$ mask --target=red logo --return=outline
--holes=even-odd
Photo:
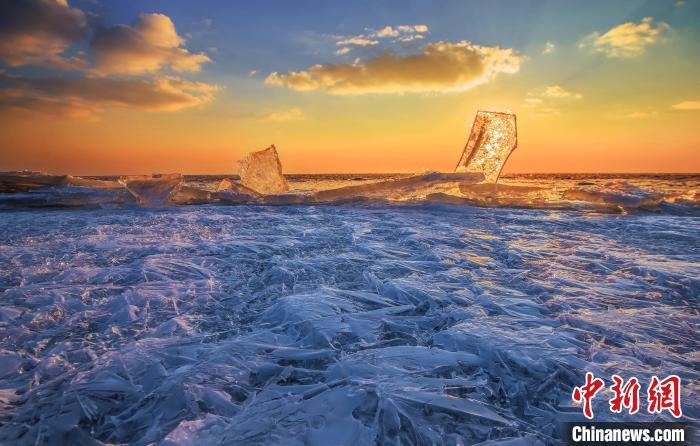
[[[583,412],[587,419],[593,419],[593,414],[591,406],[591,401],[599,391],[603,388],[605,384],[603,380],[598,378],[594,378],[593,372],[586,372],[586,381],[583,386],[574,388],[572,396],[573,400],[578,403],[583,403]]]
[[[668,410],[676,419],[682,416],[682,411],[680,401],[680,376],[672,375],[661,381],[655,376],[653,376],[647,391],[648,401],[647,411],[651,414],[656,413],[660,413],[664,410]]]
[[[652,414],[659,414],[666,410],[674,417],[679,419],[682,415],[681,402],[680,376],[672,375],[662,380],[654,375],[647,389],[647,413]],[[610,412],[615,413],[621,413],[626,408],[629,414],[634,414],[638,412],[640,407],[640,399],[639,395],[641,386],[637,378],[633,376],[627,381],[617,375],[612,375],[613,385],[609,388],[613,395],[609,402]],[[593,373],[587,371],[584,385],[574,388],[572,394],[573,401],[582,405],[584,416],[589,419],[593,419],[592,401],[600,390],[605,387],[605,383],[602,379],[594,377]]]
[[[629,414],[634,414],[638,412],[639,408],[639,395],[640,385],[636,377],[632,377],[625,383],[623,379],[617,375],[613,375],[614,385],[610,387],[614,394],[613,398],[609,400],[610,410],[614,413],[621,413],[623,407],[628,409]]]

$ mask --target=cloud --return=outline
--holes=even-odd
[[[374,36],[379,37],[395,37],[399,35],[399,30],[395,29],[390,26],[386,26],[372,35]]]
[[[628,22],[618,25],[601,35],[597,32],[594,32],[585,37],[579,44],[579,48],[585,48],[590,47],[595,52],[603,53],[610,57],[633,57],[638,56],[644,53],[647,46],[651,45],[663,38],[664,33],[671,29],[667,23],[660,21],[654,26],[653,17],[645,17],[640,23]]]
[[[556,84],[532,90],[528,92],[527,96],[524,100],[524,106],[530,109],[530,116],[548,116],[560,114],[562,106],[570,102],[582,99],[583,95],[579,93],[570,91],[560,85]]]
[[[305,119],[305,115],[301,109],[297,107],[294,107],[288,110],[279,112],[273,112],[266,115],[265,116],[266,119],[274,121],[294,121],[301,120]]]
[[[336,45],[341,46],[351,45],[360,46],[368,46],[375,45],[379,44],[379,41],[369,39],[363,36],[356,36],[350,38],[344,39],[337,42],[336,41]]]
[[[542,51],[542,54],[549,54],[555,51],[556,49],[556,44],[552,42],[548,41],[549,42],[546,42]]]
[[[429,30],[428,26],[424,25],[418,25],[410,26],[406,25],[402,25],[397,27],[398,30],[402,32],[409,33],[413,32],[418,33],[427,33]]]
[[[625,115],[627,118],[638,119],[642,119],[657,116],[658,113],[655,111],[634,111],[636,112],[627,113],[629,114]]]
[[[428,32],[429,28],[425,25],[401,25],[394,27],[390,26],[386,26],[383,28],[370,34],[371,37],[383,38],[392,37],[398,37],[402,34],[423,34]]]
[[[41,78],[25,79],[3,76],[3,80],[11,86],[0,90],[0,111],[24,114],[38,113],[88,119],[95,119],[105,110],[115,108],[144,111],[163,112],[176,111],[203,105],[212,101],[217,86],[201,82],[190,82],[177,77],[166,77],[150,81],[137,79],[87,78]]]
[[[581,99],[582,95],[579,93],[572,92],[565,89],[559,85],[552,85],[546,87],[540,91],[540,95],[544,97],[553,98],[564,98]]]
[[[392,52],[386,52],[365,61],[356,60],[354,64],[318,64],[301,71],[294,71],[282,74],[273,71],[264,81],[270,85],[284,86],[298,90],[322,90],[337,94],[393,93],[414,92],[443,92],[462,91],[487,82],[500,73],[514,74],[519,70],[522,59],[514,50],[475,45],[466,41],[456,43],[444,42],[429,43],[424,45],[418,54],[408,55],[398,55]]]
[[[69,7],[65,0],[2,0],[0,4],[0,60],[13,67],[32,64],[53,66],[66,69],[80,66],[84,63],[81,57],[77,56],[65,58],[62,54],[70,45],[84,37],[88,31],[87,18],[81,10]]]
[[[413,35],[408,35],[402,36],[398,38],[398,41],[403,42],[410,42],[412,41],[424,39],[424,35],[418,34],[411,34]]]
[[[161,14],[141,14],[133,26],[123,25],[118,25],[97,30],[91,42],[90,47],[96,58],[96,65],[94,72],[101,75],[112,74],[134,74],[153,73],[167,67],[177,72],[198,72],[203,64],[211,61],[207,55],[203,53],[194,54],[182,47],[184,39],[177,34],[174,24],[168,16]]]
[[[393,42],[410,42],[415,40],[419,40],[424,38],[423,34],[428,32],[429,28],[425,25],[401,25],[394,27],[390,26],[386,26],[378,30],[366,29],[369,33],[348,37],[342,37],[335,45],[345,47],[336,51],[336,55],[344,55],[352,50],[347,46],[355,46],[364,47],[378,45],[382,42],[378,39],[396,38]]]
[[[178,72],[197,72],[209,58],[204,54],[193,54],[183,47],[184,41],[177,33],[170,17],[160,14],[141,14],[133,26],[119,25],[95,30],[90,46],[91,54],[86,55],[81,52],[68,53],[71,47],[85,38],[89,30],[86,14],[78,9],[69,7],[67,0],[0,0],[0,60],[12,67],[30,64],[48,65],[54,68],[79,71],[86,77],[25,78],[0,70],[0,112],[14,116],[42,114],[81,119],[96,119],[108,109],[116,108],[146,111],[174,111],[200,106],[211,101],[218,87],[207,83],[187,81],[179,77],[159,75],[158,71],[168,68]],[[88,64],[89,56],[95,56],[95,65]],[[139,79],[124,77],[124,75],[140,75]]]
[[[529,97],[524,100],[526,106],[536,106],[541,104],[545,101],[543,99],[535,97]]]
[[[700,101],[683,101],[681,102],[673,105],[671,108],[675,110],[700,110]]]

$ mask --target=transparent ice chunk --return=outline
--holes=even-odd
[[[243,185],[261,194],[278,194],[286,192],[289,190],[287,182],[282,173],[282,166],[275,146],[273,145],[263,150],[249,153],[246,157],[239,161],[239,174]]]
[[[178,173],[174,174],[161,174],[147,175],[125,176],[119,180],[137,200],[140,206],[145,207],[159,207],[167,205],[171,197],[179,187],[182,180],[182,175]]]
[[[517,146],[517,139],[516,116],[510,113],[483,111],[478,111],[473,124],[469,138],[462,155],[454,172],[480,172],[484,174],[486,183],[496,183],[502,169],[511,153]]]

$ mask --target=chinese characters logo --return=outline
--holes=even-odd
[[[681,402],[680,377],[672,375],[660,380],[657,376],[653,376],[646,391],[647,399],[646,409],[649,414],[659,414],[666,410],[674,417],[679,419],[682,415]],[[625,408],[630,415],[637,413],[640,408],[640,395],[641,384],[637,378],[633,377],[626,381],[618,375],[612,375],[613,384],[610,389],[614,395],[609,400],[610,411],[614,413],[621,413]],[[587,371],[584,384],[573,389],[572,398],[574,402],[582,404],[583,412],[586,418],[593,419],[593,412],[591,403],[598,393],[605,388],[605,383],[602,379],[594,377],[593,373]]]

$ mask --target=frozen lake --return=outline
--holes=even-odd
[[[7,210],[0,215],[0,442],[8,444],[107,443],[160,444],[472,444],[489,440],[517,439],[507,445],[558,444],[560,422],[582,419],[581,409],[571,403],[571,392],[589,370],[609,382],[613,373],[647,382],[651,375],[678,374],[683,380],[683,408],[686,419],[698,419],[698,299],[700,295],[700,218],[691,216],[653,215],[606,215],[573,211],[496,209],[443,205],[378,204],[343,206],[186,206],[162,210]],[[609,413],[606,396],[595,399],[596,419],[624,419]],[[634,420],[652,419],[639,413]]]

